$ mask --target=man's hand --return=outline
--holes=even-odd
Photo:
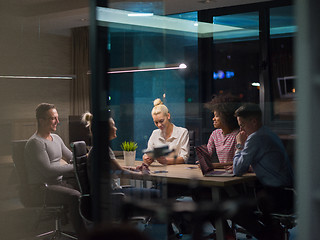
[[[241,131],[237,134],[236,139],[237,144],[239,144],[244,145],[245,141],[246,141],[247,137],[246,133],[243,131]]]
[[[154,160],[155,159],[150,158],[147,154],[144,154],[143,157],[143,162],[147,164],[147,165],[151,165]]]

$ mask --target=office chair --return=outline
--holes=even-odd
[[[28,183],[28,179],[27,172],[24,160],[24,150],[27,140],[18,140],[12,142],[12,157],[14,164],[19,180],[19,198],[24,207],[27,208],[33,209],[38,212],[38,218],[35,224],[36,228],[42,220],[54,219],[55,223],[55,228],[51,231],[39,234],[36,237],[41,239],[50,237],[50,239],[63,239],[67,238],[72,239],[78,239],[69,233],[62,231],[61,225],[66,216],[66,212],[63,205],[55,206],[47,206],[46,201],[46,196],[47,186],[45,183],[43,186],[44,195],[43,202],[39,204],[34,202],[30,198],[30,187]]]
[[[275,220],[278,220],[283,227],[285,231],[285,240],[289,240],[289,236],[290,234],[289,230],[293,228],[297,225],[296,216],[294,209],[290,209],[282,212],[272,213],[271,214],[271,218]],[[292,195],[295,196],[296,194],[295,190],[292,188],[285,188],[286,191],[292,192]]]
[[[189,158],[187,162],[189,164],[195,164],[196,160],[195,142],[195,131],[193,130],[188,130],[189,135],[190,151]]]
[[[90,229],[94,224],[94,220],[92,214],[92,200],[90,194],[90,185],[89,178],[87,170],[87,160],[88,162],[86,143],[82,141],[71,142],[71,146],[73,153],[73,159],[74,169],[77,181],[78,182],[81,195],[79,208],[80,214],[86,226]],[[113,222],[118,222],[122,220],[121,212],[120,210],[124,201],[125,195],[122,193],[112,193],[111,198],[112,208],[110,209]],[[150,219],[143,216],[134,216],[129,219],[129,223],[134,224],[138,224],[140,223],[147,224]]]
[[[81,195],[80,199],[80,203],[79,208],[80,214],[86,226],[89,228],[93,225],[92,206],[90,192],[90,185],[88,173],[87,168],[87,160],[88,162],[86,142],[82,141],[77,141],[72,143],[71,142],[71,146],[73,151],[74,161],[73,160],[75,174],[79,187]],[[120,211],[117,211],[124,199],[124,193],[111,193],[111,202],[113,203],[112,212],[113,220],[115,221],[120,219]]]
[[[280,224],[284,229],[284,238],[285,240],[289,240],[289,236],[290,234],[289,230],[293,228],[297,225],[297,218],[293,208],[291,209],[284,209],[279,212],[274,212],[270,213],[271,220],[272,219],[278,221]],[[290,188],[284,187],[286,188],[282,188],[294,197],[296,196],[296,193],[294,188]],[[254,213],[259,217],[263,215],[258,205],[258,208],[256,212]],[[256,194],[256,190],[254,193],[256,198],[257,198]]]

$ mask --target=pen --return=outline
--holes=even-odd
[[[164,170],[158,170],[156,171],[152,172],[154,173],[168,173],[168,171]]]

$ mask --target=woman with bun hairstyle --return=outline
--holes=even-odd
[[[122,188],[113,177],[111,183],[111,187],[114,192],[121,192],[128,196],[142,198],[140,199],[147,198],[158,198],[160,194],[159,190],[155,189],[139,188],[129,187],[131,188]],[[115,179],[117,174],[125,175],[126,174],[149,174],[149,170],[146,164],[139,166],[135,169],[128,169],[121,167],[117,161],[114,153],[109,146],[109,154],[111,162],[110,165],[113,172]],[[92,134],[91,129],[92,121],[94,116],[89,112],[87,112],[82,115],[82,122],[89,128],[90,134]],[[110,116],[109,121],[110,126],[109,133],[109,140],[111,141],[117,137],[116,131],[117,131],[114,120]],[[90,180],[91,173],[91,169],[92,151],[94,151],[94,145],[88,155],[88,159],[87,168],[89,179]]]
[[[189,134],[187,129],[185,128],[175,126],[171,121],[171,116],[168,109],[159,98],[158,98],[153,101],[154,106],[151,112],[152,117],[155,125],[158,129],[154,130],[151,135],[148,142],[148,146],[146,151],[152,151],[155,147],[159,147],[164,145],[168,145],[170,150],[174,150],[173,154],[169,154],[168,156],[163,156],[156,159],[153,158],[147,154],[143,155],[143,162],[149,165],[155,160],[164,165],[179,164],[186,163],[189,157]]]

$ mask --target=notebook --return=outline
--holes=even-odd
[[[208,152],[207,151],[206,146],[205,148],[202,146],[198,146],[200,147],[196,147],[196,151],[199,163],[203,176],[224,176],[229,177],[236,176],[231,172],[223,170],[215,171],[211,161],[211,158]]]

